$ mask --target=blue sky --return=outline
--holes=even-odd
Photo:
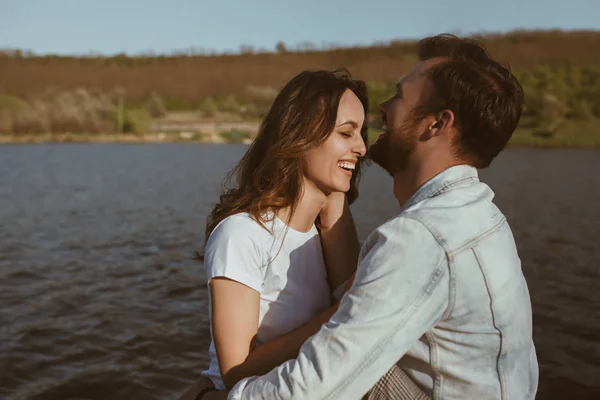
[[[304,42],[311,42],[318,46],[325,44],[358,45],[397,39],[416,38],[443,32],[466,34],[482,32],[503,32],[516,29],[587,29],[600,30],[600,0],[416,0],[412,1],[388,0],[302,0],[298,1],[272,0],[194,0],[10,0],[0,0],[0,48],[16,48],[32,50],[37,53],[80,54],[98,53],[109,54],[124,52],[131,54],[150,51],[164,53],[195,48],[217,51],[239,51],[241,44],[272,50],[279,40],[292,47]]]

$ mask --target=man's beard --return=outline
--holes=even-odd
[[[396,133],[387,131],[382,134],[374,144],[370,146],[369,151],[371,159],[377,164],[387,171],[392,176],[397,172],[404,170],[407,166],[409,158],[416,145],[418,136],[416,130],[419,125],[417,121],[407,120]]]

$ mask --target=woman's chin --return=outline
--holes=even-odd
[[[349,191],[350,187],[350,183],[348,182],[347,184],[343,184],[337,185],[336,186],[333,191],[338,192],[343,192],[345,193]]]
[[[345,179],[336,179],[330,182],[326,185],[320,185],[321,192],[327,196],[332,193],[337,192],[342,192],[347,193],[350,189],[350,179]]]

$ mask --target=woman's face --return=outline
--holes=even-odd
[[[337,113],[336,123],[333,131],[320,146],[309,151],[303,159],[305,185],[311,186],[327,195],[333,192],[347,192],[350,187],[350,182],[355,166],[360,158],[366,154],[366,145],[361,135],[361,131],[365,118],[364,108],[357,96],[350,90],[346,90],[340,100]],[[305,186],[305,190],[310,189]]]

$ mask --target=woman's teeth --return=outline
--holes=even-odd
[[[337,165],[342,168],[348,170],[354,170],[355,168],[355,164],[350,162],[338,162],[338,164]]]

